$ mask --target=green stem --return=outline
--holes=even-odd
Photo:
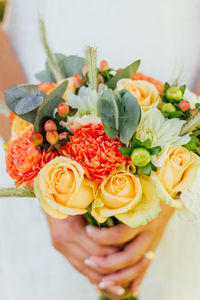
[[[35,194],[33,190],[26,188],[21,187],[19,188],[0,188],[0,197],[35,197]]]

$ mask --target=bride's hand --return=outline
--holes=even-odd
[[[84,264],[84,260],[86,260],[90,255],[95,256],[102,255],[100,256],[108,255],[117,251],[115,247],[100,245],[91,240],[86,233],[85,227],[87,224],[82,216],[75,216],[69,217],[64,220],[58,220],[47,216],[53,244],[56,249],[64,255],[67,259],[79,272],[88,277],[91,283],[96,284],[102,281],[103,277],[98,271],[92,270]]]
[[[161,239],[167,225],[173,213],[174,209],[166,206],[162,206],[162,210],[158,218],[146,225],[133,229],[130,228],[124,225],[120,225],[107,229],[108,228],[100,229],[89,226],[87,228],[88,236],[96,243],[100,245],[110,245],[108,246],[118,245],[126,243],[122,250],[120,250],[116,253],[105,256],[91,256],[90,259],[85,261],[86,265],[90,267],[92,271],[97,271],[102,274],[106,274],[99,285],[101,289],[114,292],[115,290],[114,286],[117,286],[117,291],[119,286],[132,282],[131,287],[133,293],[137,292],[145,274],[150,264],[151,260],[145,257],[145,254],[150,251],[156,252],[155,251]]]

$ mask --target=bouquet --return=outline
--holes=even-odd
[[[42,82],[36,85],[20,85],[9,88],[5,94],[5,99],[10,111],[10,119],[12,126],[12,136],[6,147],[6,166],[10,177],[15,180],[16,188],[0,188],[0,197],[10,196],[37,197],[44,212],[55,218],[63,219],[70,215],[84,215],[88,222],[95,226],[112,226],[123,223],[132,228],[146,224],[157,217],[162,203],[176,208],[185,220],[200,222],[200,188],[198,182],[200,174],[200,113],[200,98],[177,81],[171,84],[162,82],[137,71],[140,64],[139,59],[123,69],[114,70],[106,60],[102,60],[97,68],[97,50],[87,46],[85,58],[52,53],[46,39],[44,24],[41,22],[42,41],[47,54],[46,69],[35,76]]]

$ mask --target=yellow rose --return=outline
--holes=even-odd
[[[95,219],[100,223],[105,222],[108,217],[114,216],[122,222],[126,224],[131,227],[136,227],[143,224],[157,216],[159,209],[159,202],[156,196],[152,196],[152,190],[150,184],[141,179],[136,175],[132,173],[127,171],[120,170],[114,172],[103,181],[99,188],[97,195],[97,199],[93,203],[92,210],[92,214]],[[150,198],[147,198],[144,194],[143,196],[143,191],[148,193]],[[152,204],[154,208],[152,210]]]
[[[180,199],[180,194],[189,187],[192,183],[196,172],[196,168],[199,164],[199,160],[198,156],[181,146],[170,146],[168,150],[166,159],[162,167],[158,168],[157,173],[152,175],[152,178],[156,186],[158,194],[162,200],[166,203],[179,209],[183,209],[183,205]]]
[[[84,174],[84,170],[80,164],[74,161],[69,158],[63,157],[57,157],[44,166],[39,173],[34,182],[34,187],[35,193],[44,211],[53,217],[62,219],[67,217],[67,215],[76,215],[85,213],[87,208],[94,199],[95,196],[96,186],[94,183],[85,178]]]
[[[136,97],[142,109],[145,111],[153,107],[158,107],[160,103],[161,99],[158,91],[154,85],[153,84],[146,81],[140,80],[122,79],[118,81],[117,86],[117,90],[127,89],[129,91]]]

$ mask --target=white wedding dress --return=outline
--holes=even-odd
[[[98,48],[99,59],[108,59],[111,65],[117,68],[126,66],[134,60],[142,58],[141,70],[148,74],[164,81],[173,80],[182,74],[191,89],[200,65],[200,0],[145,0],[141,1],[125,0],[70,0],[50,0],[46,1],[32,0],[14,0],[5,25],[9,37],[14,47],[27,76],[29,82],[36,82],[33,74],[43,69],[45,57],[40,42],[37,23],[38,9],[45,17],[49,40],[54,52],[83,55],[85,46],[90,43]],[[47,223],[36,199],[22,199],[10,198],[0,200],[0,300],[74,300],[83,299],[92,300],[97,299],[97,294],[84,277],[74,270],[60,254],[54,250],[51,244]],[[200,300],[199,286],[200,278],[200,227],[189,223],[185,223],[174,216],[170,223],[158,250],[157,255],[145,279],[141,289],[141,300]],[[11,183],[4,170],[0,171],[0,184],[6,186]],[[4,167],[4,155],[1,149],[0,165]]]

